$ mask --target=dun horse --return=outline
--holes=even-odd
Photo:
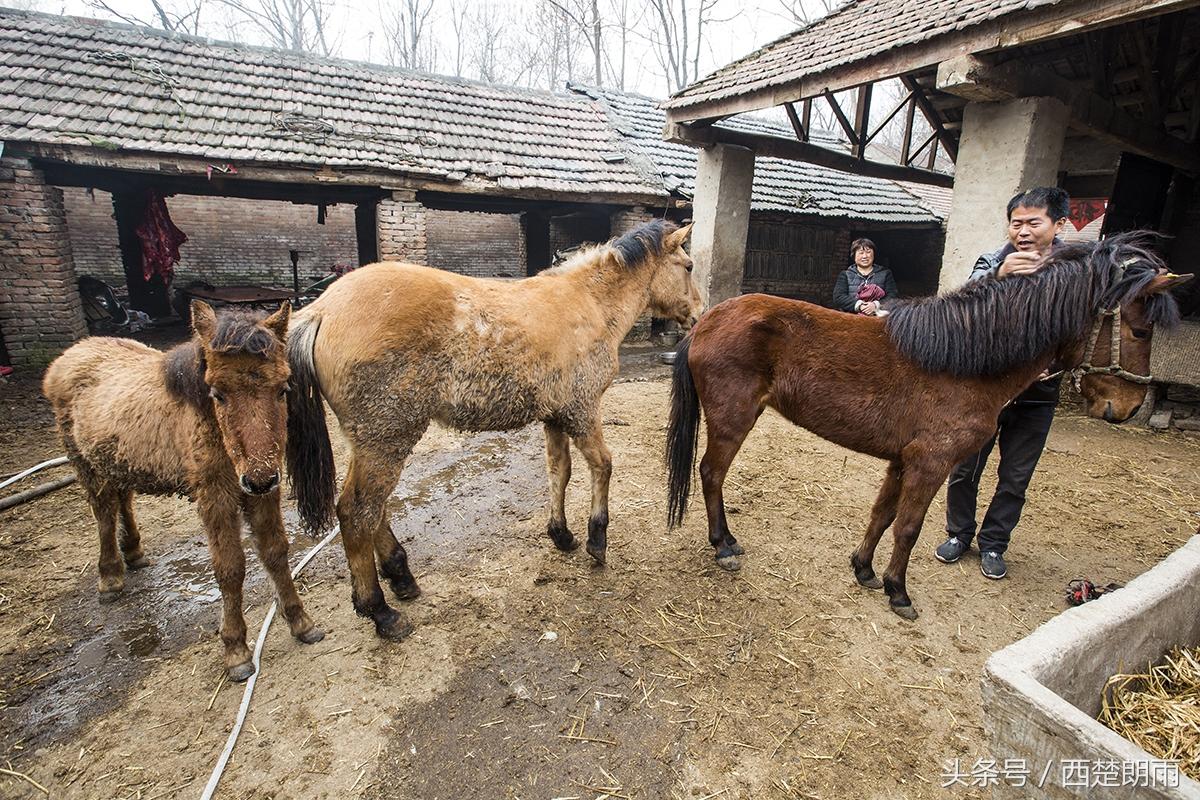
[[[606,557],[611,456],[603,441],[599,402],[618,370],[618,346],[645,310],[690,326],[700,312],[700,297],[691,279],[691,260],[682,246],[690,230],[656,220],[604,246],[585,249],[560,266],[515,282],[478,279],[411,264],[383,263],[358,270],[338,280],[316,302],[298,314],[289,337],[290,360],[297,393],[289,414],[289,465],[302,518],[310,528],[320,529],[333,520],[334,472],[321,397],[328,401],[350,444],[352,460],[336,510],[352,575],[352,601],[358,614],[372,618],[379,636],[399,639],[409,628],[385,600],[379,584],[375,559],[400,600],[420,594],[403,549],[392,533],[384,510],[410,452],[433,420],[460,431],[512,430],[540,420],[545,426],[551,505],[548,536],[564,552],[577,546],[564,514],[564,496],[571,469],[570,441],[582,452],[591,470],[592,498],[586,550],[601,564]]]
[[[286,432],[286,392],[289,375],[284,343],[289,317],[287,303],[269,318],[237,312],[216,313],[207,303],[192,302],[193,339],[165,353],[127,339],[92,337],[73,346],[51,364],[44,379],[43,391],[52,404],[61,437],[98,524],[100,541],[99,588],[101,603],[115,599],[124,590],[124,570],[147,566],[132,508],[133,493],[188,496],[195,500],[207,533],[213,568],[224,602],[221,630],[228,676],[238,682],[254,672],[242,610],[242,588],[246,564],[241,542],[242,516],[249,522],[258,553],[275,586],[280,606],[294,636],[307,644],[321,640],[324,635],[304,611],[288,570],[288,545],[280,512],[279,477]],[[122,521],[118,551],[117,517]]]
[[[871,589],[885,588],[893,611],[910,620],[917,617],[906,588],[906,567],[930,502],[956,462],[976,451],[992,433],[1001,408],[1054,363],[1071,369],[1088,359],[1083,389],[1092,414],[1119,422],[1133,414],[1144,399],[1152,327],[1177,321],[1178,309],[1168,290],[1192,277],[1170,275],[1140,237],[1120,236],[1095,245],[1065,248],[1054,254],[1051,264],[1031,277],[978,280],[951,294],[904,304],[884,319],[844,314],[802,302],[751,294],[723,302],[707,313],[680,346],[675,364],[667,448],[670,525],[679,526],[685,513],[703,408],[708,439],[700,468],[711,543],[719,566],[738,570],[743,549],[728,527],[721,490],[730,464],[761,413],[767,407],[829,441],[889,462],[864,538],[850,559],[858,584]],[[878,540],[893,521],[894,550],[881,582],[872,563]],[[1108,351],[1114,315],[1118,326],[1118,352]]]

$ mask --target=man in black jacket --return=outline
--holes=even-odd
[[[963,461],[950,474],[947,492],[947,540],[937,547],[935,555],[943,563],[957,562],[968,549],[976,533],[976,506],[980,478],[992,449],[999,442],[998,485],[978,532],[982,574],[991,579],[1001,579],[1008,573],[1004,558],[1013,530],[1020,519],[1027,489],[1047,439],[1059,397],[1061,377],[1036,381],[1000,413],[996,434],[977,453]],[[1070,214],[1068,193],[1055,187],[1040,187],[1017,194],[1008,202],[1008,243],[999,250],[979,256],[969,280],[1019,280],[1038,271],[1059,241],[1057,237]]]
[[[881,300],[867,301],[858,299],[859,290],[865,285],[877,285],[883,292],[883,300],[896,300],[899,296],[894,278],[890,270],[875,264],[875,245],[869,238],[858,238],[852,244],[850,250],[854,263],[838,275],[833,294],[833,307],[842,311],[875,315],[882,309]]]

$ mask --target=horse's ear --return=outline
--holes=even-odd
[[[1188,282],[1194,278],[1194,274],[1178,274],[1167,272],[1158,275],[1149,282],[1143,292],[1145,295],[1158,294],[1169,291]]]
[[[672,250],[678,247],[682,247],[687,240],[693,227],[693,223],[689,223],[668,234],[665,244],[667,250]]]
[[[263,324],[269,331],[270,329],[281,342],[285,340],[289,324],[291,307],[289,301],[283,301],[280,308],[273,314],[263,320]]]
[[[216,315],[214,309],[203,300],[193,299],[190,305],[192,329],[202,345],[206,345],[212,340],[216,326]]]

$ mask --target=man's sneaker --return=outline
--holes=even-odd
[[[957,537],[950,537],[935,549],[935,557],[940,561],[947,564],[957,562],[970,548],[969,542],[964,542]]]
[[[992,551],[981,553],[981,571],[984,576],[990,579],[998,580],[1004,578],[1007,573],[1007,568],[1002,554]]]

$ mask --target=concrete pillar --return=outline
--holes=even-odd
[[[25,159],[4,158],[0,160],[0,324],[9,353],[15,367],[41,368],[73,342],[88,334],[77,284],[61,189],[46,184],[43,173]]]
[[[973,263],[981,253],[994,250],[1006,241],[1006,203],[1019,191],[1037,186],[1056,186],[1069,115],[1065,105],[1055,98],[1020,98],[1003,102],[969,102],[965,108],[958,156],[955,167],[955,182],[939,285],[943,291],[957,287],[968,278]]]
[[[380,200],[377,209],[378,258],[382,261],[400,261],[421,264],[428,264],[426,224],[426,210],[412,191],[395,191],[390,199]]]
[[[741,293],[749,223],[754,163],[754,153],[750,149],[732,145],[718,144],[699,151],[696,185],[694,197],[694,226],[691,233],[691,254],[695,265],[694,276],[706,308]]]

